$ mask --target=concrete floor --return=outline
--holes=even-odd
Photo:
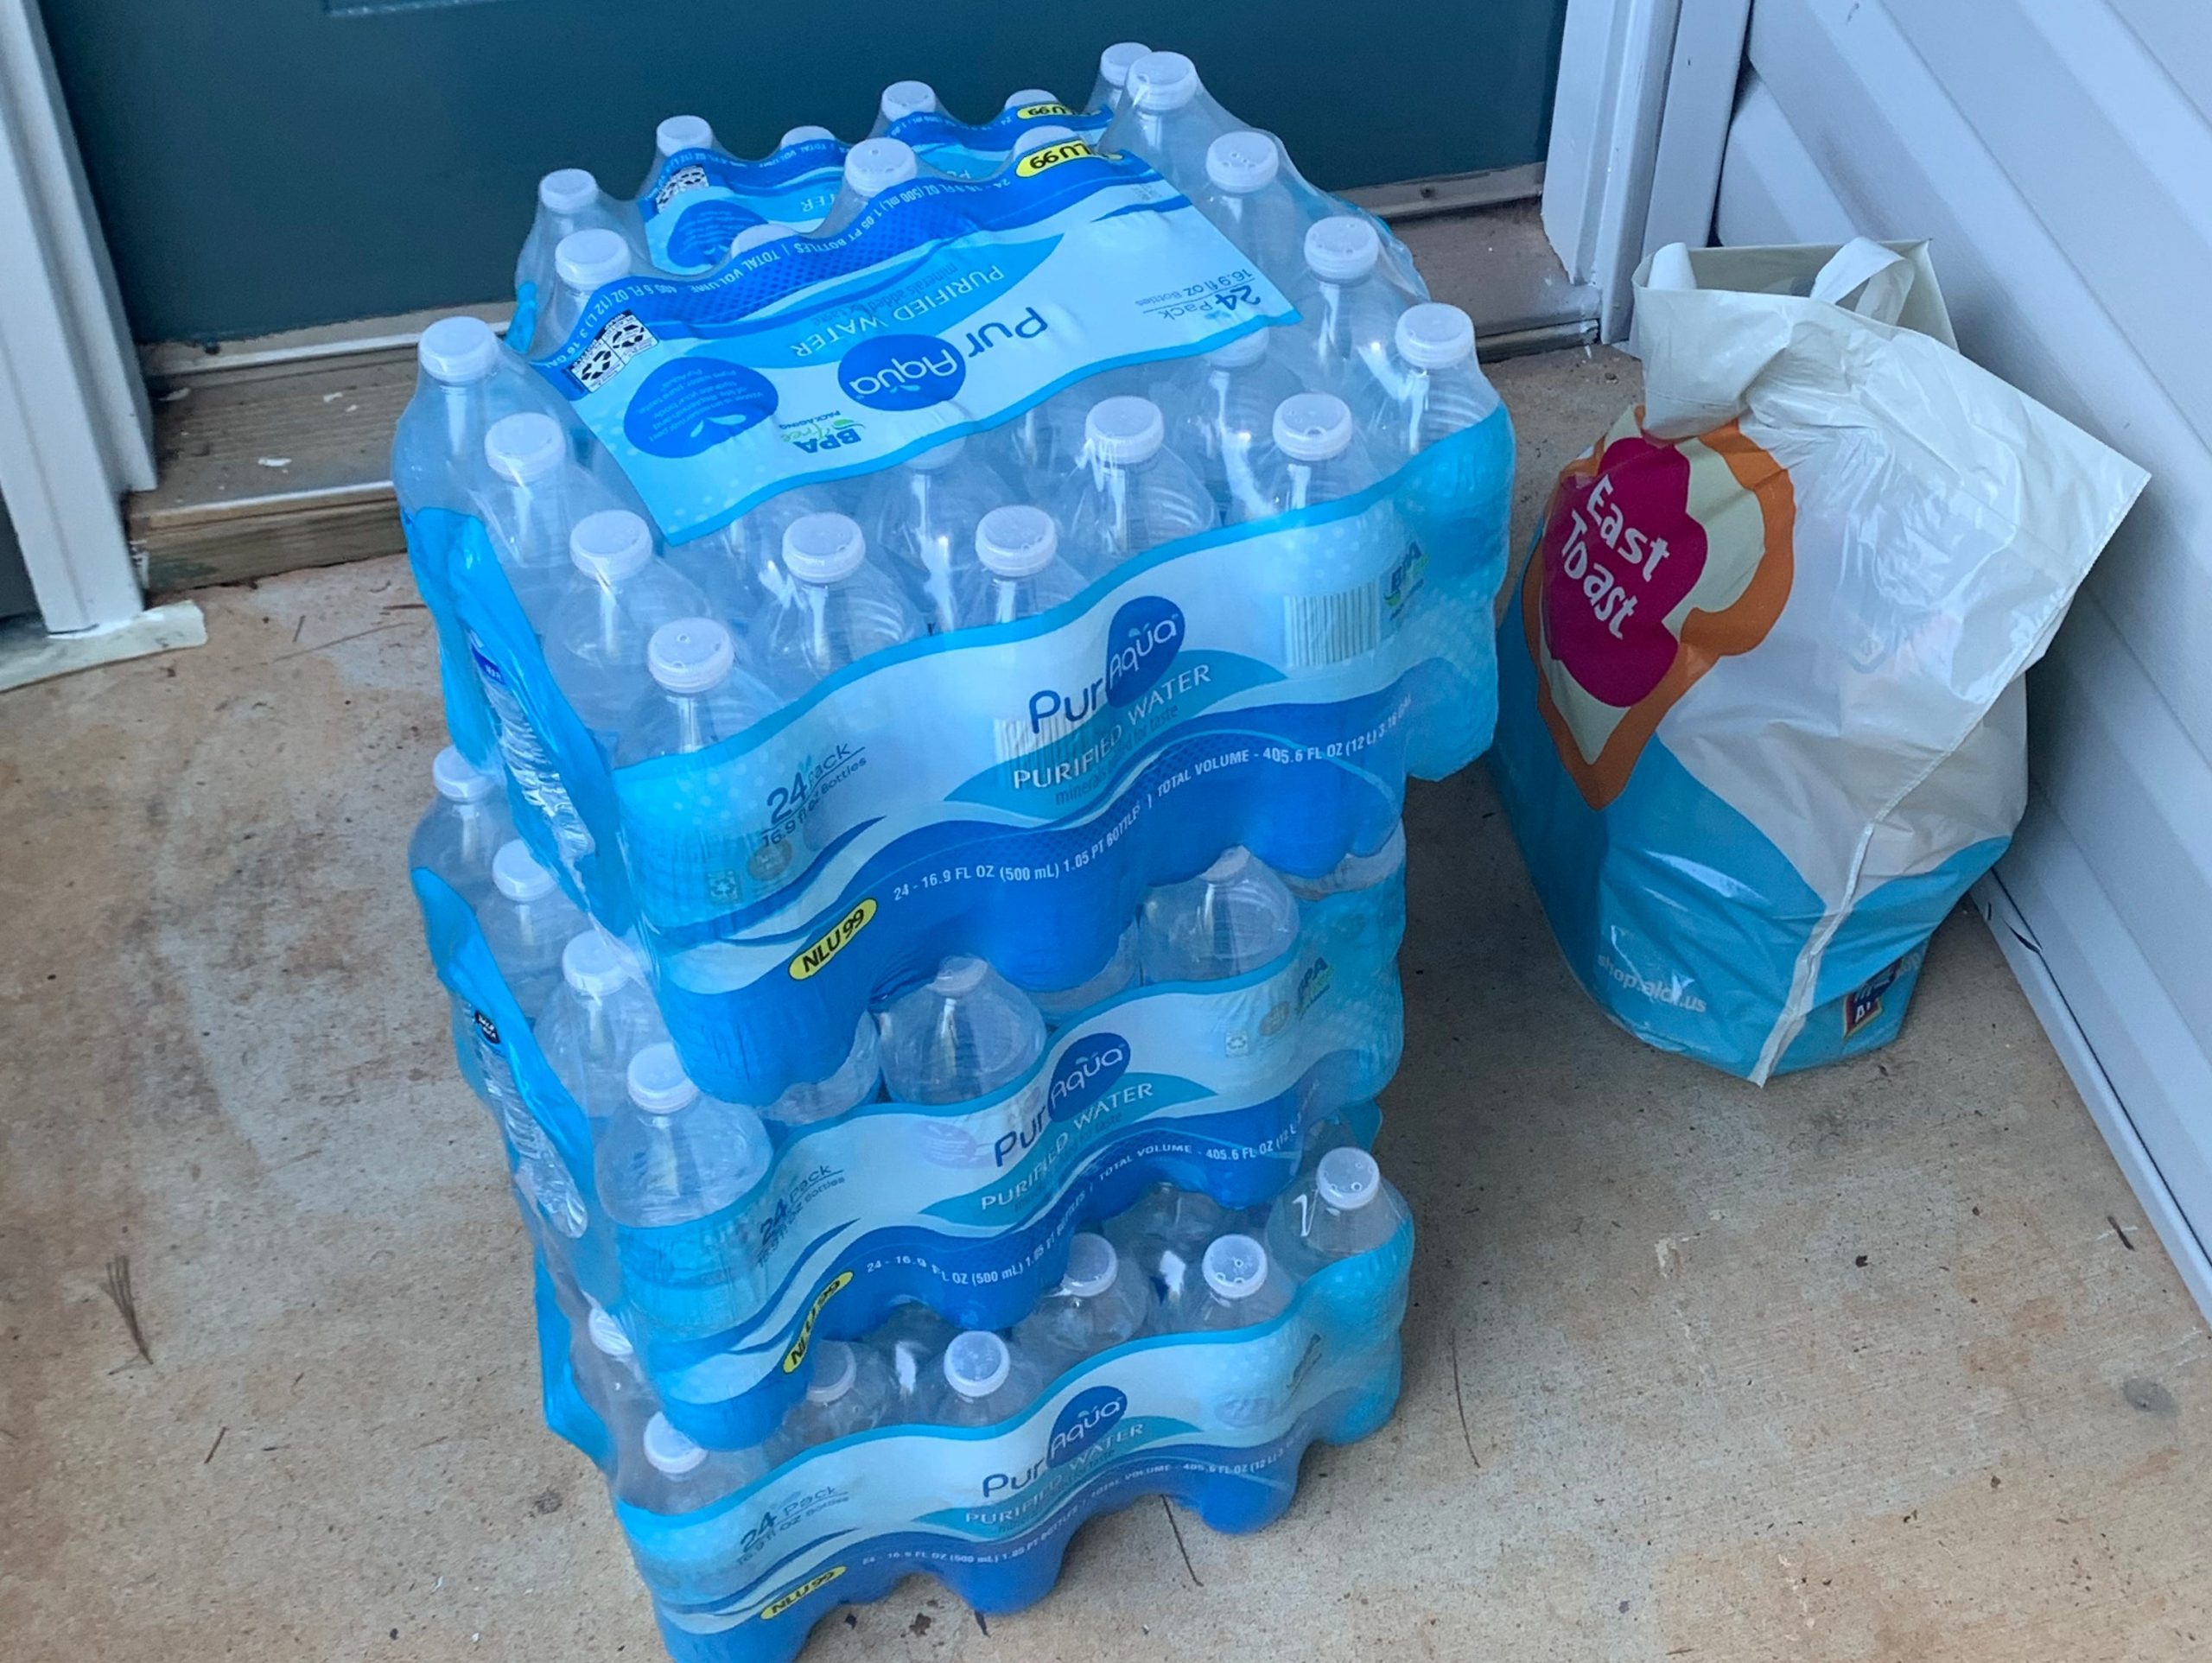
[[[810,1660],[1281,1659],[2113,1660],[2181,1657],[2212,1637],[2212,1374],[2204,1329],[1981,926],[1961,915],[1942,931],[1903,1040],[1863,1062],[1757,1091],[1641,1048],[1604,1022],[1567,981],[1480,771],[1413,795],[1408,1050],[1380,1151],[1422,1228],[1399,1417],[1365,1445],[1313,1454],[1297,1506],[1274,1529],[1236,1540],[1185,1526],[1188,1566],[1156,1501],[1084,1531],[1052,1598],[988,1630],[931,1583],[824,1628]],[[0,1652],[16,1663],[656,1656],[649,1615],[591,1469],[537,1424],[523,1245],[481,1116],[454,1074],[400,862],[438,730],[429,633],[402,567],[386,561],[209,593],[206,648],[84,674],[0,699],[4,964],[0,993]],[[1575,352],[1503,366],[1523,441],[1524,502],[1634,391],[1632,363]],[[111,1256],[126,1255],[151,1362],[142,1361],[102,1281]]]

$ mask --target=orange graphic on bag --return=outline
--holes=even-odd
[[[1564,766],[1593,810],[1618,797],[1661,719],[1718,660],[1756,647],[1771,628],[1789,593],[1794,571],[1795,493],[1787,469],[1731,423],[1691,440],[1656,441],[1642,433],[1640,409],[1628,410],[1594,449],[1562,471],[1520,596],[1528,646],[1537,671],[1537,701]]]

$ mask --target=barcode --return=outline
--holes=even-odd
[[[596,390],[639,354],[657,345],[658,340],[634,314],[625,310],[610,319],[570,370],[571,377],[588,392]]]
[[[706,187],[710,182],[704,168],[697,164],[690,164],[678,169],[664,182],[655,195],[656,209],[664,209],[674,198],[688,192]]]
[[[1037,721],[1027,716],[1016,719],[998,718],[994,724],[997,761],[1001,764],[1014,761],[1056,744],[1084,724],[1082,720],[1071,720],[1064,711]]]
[[[1375,650],[1382,641],[1384,608],[1382,582],[1372,581],[1330,595],[1287,595],[1283,601],[1286,644],[1285,669],[1295,671],[1343,663]]]

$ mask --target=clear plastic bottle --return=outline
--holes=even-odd
[[[601,1203],[608,1217],[620,1227],[651,1228],[688,1223],[719,1211],[743,1196],[766,1171],[771,1152],[766,1130],[753,1110],[704,1096],[685,1072],[672,1044],[657,1044],[641,1050],[631,1061],[627,1076],[629,1105],[612,1119],[597,1146],[595,1168]]]
[[[515,836],[505,799],[504,775],[478,770],[450,745],[439,752],[431,767],[435,798],[410,835],[407,858],[410,868],[426,869],[444,881],[474,911],[493,894],[493,862],[499,848]]]
[[[1391,365],[1397,322],[1412,299],[1389,281],[1382,270],[1380,238],[1373,223],[1363,216],[1347,213],[1320,219],[1305,233],[1306,294],[1302,296],[1303,327],[1313,354],[1316,386],[1343,397],[1364,419],[1386,408],[1394,374]]]
[[[842,513],[817,513],[794,519],[784,534],[782,562],[792,582],[789,593],[764,611],[754,625],[756,656],[771,685],[787,697],[797,698],[817,682],[880,650],[918,638],[924,632],[923,620],[893,576],[868,560],[866,539],[857,522]]]
[[[633,712],[652,687],[646,664],[648,644],[658,629],[675,620],[697,618],[708,610],[707,599],[689,579],[655,556],[652,532],[642,516],[616,508],[586,516],[575,524],[569,541],[572,564],[579,578],[554,608],[546,627],[544,646],[548,669],[578,716],[593,730],[611,733]]]
[[[1217,523],[1213,499],[1191,464],[1166,446],[1166,423],[1160,406],[1149,398],[1116,395],[1092,404],[1086,417],[1082,462],[1057,515],[1063,530],[1062,549],[1080,569],[1099,575],[1122,561],[1163,544],[1210,530]]]
[[[1013,1330],[1014,1346],[1034,1360],[1048,1380],[1087,1358],[1137,1337],[1151,1323],[1154,1311],[1154,1292],[1143,1272],[1124,1266],[1115,1246],[1103,1235],[1085,1231],[1071,1238],[1066,1271],[1060,1283]]]
[[[1278,404],[1270,423],[1271,448],[1262,457],[1260,473],[1268,515],[1291,512],[1352,496],[1377,482],[1382,475],[1360,438],[1349,405],[1334,393],[1298,393]]]
[[[1451,435],[1478,426],[1497,411],[1501,400],[1478,363],[1472,321],[1461,308],[1431,301],[1412,307],[1400,317],[1395,328],[1395,374],[1389,390],[1392,397],[1376,433],[1393,460],[1414,454]]]
[[[552,294],[542,302],[543,308],[538,339],[549,342],[564,340],[575,327],[586,306],[600,289],[634,275],[640,263],[629,241],[618,232],[604,227],[580,230],[563,238],[556,246],[553,263],[556,280]]]
[[[429,507],[468,511],[482,486],[486,435],[499,419],[532,408],[543,400],[535,378],[482,319],[458,314],[438,320],[425,329],[417,344],[417,388],[396,427],[392,459],[394,487],[403,510],[411,513]]]
[[[1138,926],[1133,920],[1121,933],[1112,956],[1098,973],[1065,988],[1030,992],[1030,996],[1049,1024],[1055,1026],[1135,985],[1138,975]]]
[[[1134,60],[1127,73],[1124,88],[1126,106],[1108,133],[1105,149],[1135,150],[1166,181],[1193,200],[1207,187],[1205,157],[1210,143],[1225,129],[1217,108],[1206,98],[1194,64],[1183,54],[1157,50]]]
[[[795,1129],[831,1120],[874,1099],[880,1078],[879,1032],[874,1017],[863,1012],[856,1025],[854,1044],[836,1071],[818,1081],[793,1083],[773,1102],[759,1108],[757,1112],[768,1124]]]
[[[919,1105],[957,1104],[983,1098],[1026,1076],[1042,1055],[1047,1040],[1044,1018],[1031,1000],[979,957],[947,958],[931,981],[892,1001],[883,1017],[882,1066],[887,1086],[894,1101]]]
[[[927,1406],[939,1358],[960,1329],[919,1301],[902,1302],[868,1337],[866,1343],[885,1359],[893,1382],[893,1406],[887,1419],[895,1422],[917,1419]]]
[[[938,1385],[924,1415],[931,1424],[957,1427],[982,1427],[1004,1420],[1028,1406],[1046,1382],[1032,1361],[1018,1355],[1002,1336],[991,1331],[970,1330],[958,1334],[948,1343],[940,1361]]]
[[[1008,111],[1045,105],[1055,105],[1062,103],[1057,95],[1046,88],[1030,87],[1017,90],[1007,96],[1002,104],[1001,111]]]
[[[1013,505],[994,509],[979,518],[973,535],[974,563],[963,584],[952,627],[971,627],[1014,622],[1073,600],[1084,587],[1084,576],[1058,555],[1058,531],[1050,514],[1032,505]]]
[[[609,1476],[618,1497],[622,1499],[645,1478],[637,1469],[639,1443],[647,1423],[659,1412],[657,1396],[635,1354],[633,1343],[615,1317],[594,1303],[585,1322],[576,1326],[571,1336],[570,1364],[578,1393],[607,1430],[614,1452],[614,1469]]]
[[[802,1400],[790,1410],[778,1432],[775,1450],[778,1459],[787,1459],[804,1450],[875,1428],[893,1419],[899,1394],[888,1364],[880,1352],[864,1346],[836,1340],[818,1340],[812,1344],[813,1370]]]
[[[1295,942],[1299,926],[1298,905],[1280,877],[1243,847],[1233,846],[1195,879],[1153,890],[1146,898],[1140,922],[1140,949],[1144,976],[1148,983],[1215,981],[1241,975],[1273,962]]]
[[[1325,1152],[1308,1176],[1277,1199],[1268,1215],[1265,1242],[1274,1264],[1300,1282],[1329,1264],[1370,1251],[1390,1241],[1408,1216],[1405,1202],[1383,1181],[1373,1156],[1357,1146],[1339,1146]]]
[[[1230,524],[1264,518],[1268,498],[1259,473],[1259,461],[1271,441],[1274,414],[1282,403],[1302,391],[1300,377],[1275,349],[1278,330],[1260,328],[1203,356],[1179,384],[1174,403],[1173,446],[1192,460],[1220,515]]]
[[[830,129],[816,124],[801,124],[786,130],[779,141],[779,149],[788,149],[802,143],[823,141],[836,142],[836,135]]]
[[[1273,1319],[1288,1307],[1293,1290],[1289,1278],[1270,1262],[1266,1248],[1250,1235],[1231,1234],[1219,1236],[1207,1247],[1200,1260],[1201,1296],[1177,1314],[1179,1332],[1216,1332],[1250,1327]]]
[[[666,1041],[667,1033],[651,990],[638,981],[630,955],[595,927],[572,936],[561,957],[562,984],[550,993],[534,1028],[539,1048],[573,1099],[595,1127],[618,1113],[627,1100],[627,1068],[632,1058],[646,1045]]]
[[[637,194],[639,198],[658,195],[660,207],[687,189],[705,182],[703,175],[689,180],[675,175],[664,181],[670,162],[687,150],[705,150],[725,156],[729,154],[719,143],[709,121],[696,115],[683,114],[664,118],[656,126],[654,155],[647,173]]]
[[[520,839],[513,839],[499,847],[492,863],[495,893],[478,909],[478,922],[486,945],[511,993],[526,1019],[534,1023],[561,978],[561,957],[569,940],[589,926],[588,918],[561,890],[555,876]]]
[[[1100,54],[1097,77],[1086,106],[1090,111],[1103,111],[1118,117],[1127,106],[1127,82],[1130,67],[1139,60],[1149,54],[1151,48],[1140,42],[1124,41],[1108,46]]]
[[[772,692],[737,664],[736,641],[724,624],[707,617],[675,619],[656,630],[646,645],[646,670],[653,689],[631,712],[620,728],[613,755],[616,766],[625,766],[656,757],[698,752],[741,733],[774,712],[781,703]]]
[[[664,1516],[677,1516],[700,1512],[764,1476],[772,1469],[769,1457],[760,1449],[708,1451],[671,1425],[663,1414],[656,1412],[647,1422],[639,1441],[643,1459],[634,1493],[622,1498],[626,1503]]]
[[[577,580],[569,551],[569,530],[590,498],[588,477],[575,462],[566,429],[550,416],[529,410],[501,417],[486,431],[482,453],[490,472],[483,507],[496,554],[526,618],[542,634],[556,606]]]
[[[646,263],[642,223],[634,205],[618,201],[603,192],[595,176],[586,169],[570,168],[547,173],[538,183],[537,215],[518,258],[515,277],[518,294],[526,286],[534,289],[543,308],[559,279],[555,266],[556,251],[567,238],[583,230],[604,230],[621,236],[631,251],[634,270],[644,270]],[[524,345],[537,351],[550,350],[556,343],[542,327]]]
[[[1006,484],[977,448],[957,436],[872,478],[868,486],[860,518],[876,556],[898,574],[931,631],[944,633],[959,626],[961,599],[975,580],[977,527],[985,516],[1009,498]]]
[[[828,213],[815,235],[828,236],[842,230],[879,195],[919,177],[920,165],[914,149],[902,140],[874,136],[853,146],[847,153],[840,187]]]
[[[1205,156],[1205,187],[1196,200],[1198,206],[1261,271],[1281,288],[1294,283],[1303,264],[1304,219],[1288,189],[1277,141],[1262,132],[1243,130],[1220,135],[1210,143]]]
[[[1199,1261],[1208,1243],[1229,1228],[1227,1211],[1204,1192],[1181,1190],[1170,1183],[1155,1184],[1133,1205],[1105,1225],[1103,1232],[1126,1261],[1150,1282],[1158,1314],[1152,1323],[1154,1331],[1172,1331],[1173,1314],[1185,1309],[1197,1296]]]
[[[1352,660],[1380,646],[1389,623],[1388,596],[1390,576],[1403,556],[1403,540],[1386,536],[1294,543],[1266,574],[1266,601],[1279,608],[1283,635],[1278,661],[1288,671],[1319,670]],[[1382,474],[1359,436],[1351,408],[1333,393],[1306,393],[1283,402],[1273,418],[1273,444],[1261,459],[1260,477],[1270,515],[1295,512],[1357,494],[1377,482]]]
[[[888,130],[893,124],[911,115],[938,111],[941,106],[937,92],[928,83],[913,79],[894,81],[885,87],[880,96],[878,116],[870,136],[879,136]]]

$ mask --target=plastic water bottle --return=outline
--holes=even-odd
[[[629,1105],[612,1120],[597,1146],[595,1166],[601,1204],[616,1225],[644,1229],[688,1223],[718,1212],[747,1193],[766,1170],[771,1152],[767,1132],[753,1110],[704,1096],[685,1072],[672,1044],[656,1043],[632,1057],[627,1073]]]
[[[576,580],[569,551],[569,530],[590,495],[588,478],[575,461],[565,428],[552,417],[536,411],[503,416],[486,430],[482,451],[491,475],[483,507],[499,561],[526,617],[542,634],[556,606]]]
[[[1195,371],[1179,384],[1173,432],[1176,447],[1192,459],[1220,514],[1230,524],[1264,518],[1268,498],[1257,464],[1271,441],[1274,411],[1303,389],[1299,376],[1275,349],[1278,331],[1261,328],[1241,337],[1198,359]]]
[[[595,928],[579,932],[567,943],[561,958],[562,983],[549,997],[534,1028],[539,1048],[572,1098],[592,1122],[604,1121],[619,1112],[627,1098],[627,1066],[633,1057],[647,1045],[665,1041],[667,1034],[652,992],[636,979],[632,960],[613,942]]]
[[[1083,463],[1058,516],[1064,529],[1063,547],[1079,568],[1096,574],[1155,547],[1210,530],[1217,523],[1213,500],[1191,464],[1166,447],[1165,419],[1158,404],[1146,397],[1119,396],[1103,399],[1090,407],[1086,420]]]
[[[1121,934],[1111,958],[1098,973],[1072,986],[1059,989],[1031,992],[1030,996],[1049,1025],[1058,1026],[1083,1012],[1119,994],[1136,983],[1138,974],[1138,925],[1133,921]]]
[[[799,124],[786,130],[779,141],[779,149],[788,149],[802,143],[823,141],[836,142],[836,135],[830,129],[816,124]]]
[[[1100,54],[1097,77],[1086,106],[1090,111],[1105,111],[1118,117],[1127,106],[1126,89],[1129,68],[1139,60],[1149,54],[1151,49],[1142,43],[1125,41],[1109,46]]]
[[[788,697],[798,697],[820,681],[877,651],[923,635],[925,622],[892,575],[868,560],[867,543],[859,524],[842,513],[817,513],[795,519],[784,534],[782,563],[791,581],[791,592],[761,614],[754,625],[756,655],[770,683]]]
[[[1126,107],[1108,133],[1107,149],[1134,149],[1171,184],[1194,200],[1207,186],[1205,160],[1208,146],[1225,128],[1217,108],[1206,98],[1194,63],[1182,54],[1158,50],[1136,59],[1128,68],[1125,85]]]
[[[863,1012],[856,1025],[854,1044],[836,1070],[821,1080],[794,1083],[772,1102],[757,1108],[761,1119],[771,1124],[795,1129],[831,1120],[874,1099],[880,1077],[879,1032],[873,1015]]]
[[[813,1343],[813,1371],[801,1402],[794,1406],[779,1428],[773,1450],[778,1459],[787,1459],[804,1450],[875,1428],[893,1419],[899,1400],[890,1367],[880,1352],[865,1346],[834,1340],[822,1340]]]
[[[1076,598],[1084,587],[1084,578],[1058,554],[1058,531],[1050,514],[1034,506],[1014,505],[993,509],[976,522],[973,539],[974,564],[966,575],[951,627],[967,627],[1008,623],[1052,609]]]
[[[437,754],[431,767],[435,798],[410,835],[408,854],[409,867],[425,869],[442,879],[474,911],[493,894],[493,862],[499,848],[514,837],[501,774],[477,770],[455,747],[447,746]]]
[[[541,863],[525,843],[516,838],[500,847],[492,863],[495,893],[480,907],[477,919],[486,945],[512,997],[526,1019],[534,1023],[561,977],[561,956],[571,938],[589,927],[588,918],[562,891],[553,873]]]
[[[634,1493],[621,1498],[629,1504],[666,1517],[694,1514],[709,1507],[766,1476],[772,1469],[769,1457],[760,1449],[708,1451],[675,1427],[658,1412],[647,1422],[639,1440],[644,1463]]]
[[[1380,409],[1387,403],[1392,376],[1390,364],[1398,319],[1408,307],[1409,298],[1382,274],[1380,238],[1371,220],[1348,213],[1321,219],[1308,228],[1303,239],[1307,293],[1301,306],[1319,387],[1335,392],[1363,413]]]
[[[988,1096],[1027,1075],[1046,1050],[1046,1032],[1043,1017],[1031,1000],[979,957],[955,957],[945,960],[932,980],[893,1001],[883,1016],[882,1068],[893,1099],[914,1105],[965,1103]]]
[[[957,436],[874,477],[869,482],[861,515],[871,549],[901,577],[911,598],[932,632],[948,632],[960,625],[961,598],[975,581],[977,528],[985,515],[1007,500],[1007,486],[977,448]]]
[[[1293,1290],[1288,1278],[1271,1264],[1266,1248],[1254,1237],[1240,1233],[1219,1235],[1206,1248],[1200,1260],[1200,1297],[1175,1315],[1177,1332],[1215,1332],[1250,1327],[1268,1321],[1287,1309]]]
[[[556,244],[553,263],[556,281],[553,295],[546,300],[538,339],[549,342],[563,341],[575,328],[586,306],[600,289],[635,274],[639,263],[629,241],[615,231],[593,227],[569,234]]]
[[[1288,949],[1296,938],[1300,921],[1296,902],[1279,876],[1242,847],[1232,847],[1193,879],[1152,890],[1146,898],[1140,921],[1140,950],[1144,978],[1149,983],[1216,981],[1241,975],[1268,964]]]
[[[1033,152],[1060,144],[1082,142],[1082,136],[1073,129],[1056,124],[1046,124],[1027,130],[1016,136],[1008,157],[1009,162],[1016,162]]]
[[[868,1337],[866,1343],[884,1358],[891,1376],[893,1395],[889,1420],[905,1421],[918,1419],[926,1406],[938,1374],[937,1366],[949,1343],[960,1332],[958,1327],[918,1300],[900,1304]]]
[[[1366,1253],[1390,1241],[1408,1216],[1404,1201],[1383,1181],[1374,1157],[1355,1146],[1329,1149],[1307,1177],[1277,1199],[1268,1216],[1265,1242],[1274,1264],[1301,1282],[1326,1265]]]
[[[1205,156],[1205,186],[1196,204],[1265,275],[1281,287],[1292,282],[1302,266],[1304,222],[1284,178],[1281,150],[1275,140],[1264,133],[1245,130],[1224,134],[1211,141]]]
[[[897,80],[886,86],[880,96],[878,118],[871,136],[881,136],[893,124],[911,115],[937,111],[942,107],[933,86],[918,79]]]
[[[1044,105],[1058,105],[1062,102],[1056,94],[1046,89],[1031,87],[1018,90],[1008,95],[1002,104],[1001,111],[1008,111]]]
[[[709,606],[705,596],[682,574],[655,558],[652,532],[641,516],[619,508],[589,515],[575,523],[569,541],[572,564],[580,577],[555,607],[547,623],[544,646],[548,669],[579,717],[596,732],[613,732],[632,714],[651,687],[646,662],[649,641],[663,625],[702,615]]]
[[[697,752],[742,733],[780,708],[777,696],[737,664],[736,644],[728,628],[707,617],[675,619],[655,631],[646,644],[646,669],[653,689],[630,714],[620,731],[613,755],[618,767],[658,757]]]
[[[1166,1325],[1166,1315],[1185,1308],[1196,1297],[1199,1262],[1207,1244],[1230,1227],[1227,1212],[1204,1192],[1181,1190],[1170,1183],[1156,1184],[1128,1209],[1107,1223],[1103,1231],[1127,1263],[1147,1277],[1160,1315],[1154,1321],[1155,1332]]]
[[[1018,1355],[1004,1338],[994,1332],[970,1330],[958,1334],[947,1345],[939,1365],[940,1384],[924,1415],[932,1424],[957,1427],[979,1427],[993,1425],[1018,1413],[1033,1401],[1045,1382],[1035,1363]]]
[[[542,406],[545,389],[485,321],[459,314],[436,321],[425,330],[417,344],[417,388],[397,424],[392,458],[394,487],[404,511],[412,513],[429,507],[470,512],[481,489],[486,435],[499,418]]]
[[[1152,1287],[1141,1271],[1124,1266],[1114,1245],[1103,1235],[1085,1231],[1071,1238],[1066,1271],[1061,1281],[1014,1330],[1014,1346],[1034,1360],[1048,1380],[1090,1356],[1135,1339],[1152,1320],[1155,1305]]]
[[[1320,670],[1358,657],[1379,647],[1391,619],[1388,596],[1391,575],[1404,557],[1403,535],[1389,530],[1340,543],[1309,542],[1291,545],[1267,574],[1268,600],[1279,607],[1283,633],[1279,660],[1287,670]],[[1260,476],[1269,515],[1297,512],[1357,494],[1376,483],[1382,474],[1357,433],[1351,408],[1333,393],[1306,393],[1285,401],[1274,413],[1271,447],[1261,458]]]
[[[824,238],[843,230],[878,196],[920,176],[920,165],[914,149],[902,140],[878,136],[859,142],[846,153],[841,185],[828,213],[815,235]]]
[[[1350,406],[1334,393],[1315,392],[1294,395],[1277,406],[1270,423],[1272,448],[1262,457],[1262,480],[1268,514],[1291,512],[1352,496],[1379,481],[1382,475],[1358,435]]]
[[[640,1480],[635,1458],[645,1425],[658,1411],[658,1398],[635,1354],[633,1343],[615,1317],[595,1303],[589,1306],[588,1318],[571,1333],[570,1365],[579,1394],[607,1429],[614,1449],[614,1470],[611,1475],[618,1497],[627,1499],[626,1492]]]
[[[729,154],[719,143],[709,123],[704,117],[689,114],[667,117],[656,126],[654,157],[637,194],[640,199],[656,195],[661,208],[685,190],[706,183],[703,175],[687,178],[680,172],[664,180],[671,160],[688,150],[705,150],[725,156]]]
[[[1411,307],[1399,318],[1395,330],[1395,371],[1389,390],[1392,396],[1378,435],[1395,457],[1410,456],[1452,435],[1478,426],[1500,409],[1499,397],[1478,365],[1472,321],[1461,308],[1429,301]]]
[[[558,279],[555,263],[556,248],[569,236],[585,230],[605,230],[620,236],[630,249],[635,269],[642,270],[646,263],[642,223],[634,205],[616,200],[603,192],[595,176],[586,169],[571,168],[550,172],[539,181],[537,215],[517,263],[516,284],[518,294],[526,284],[535,289],[543,307]],[[556,344],[542,327],[525,345],[543,351]]]

